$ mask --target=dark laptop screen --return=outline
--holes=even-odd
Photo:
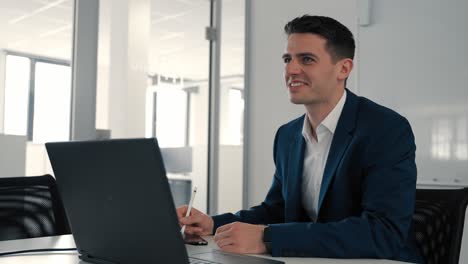
[[[188,263],[187,253],[180,234],[174,205],[157,141],[157,139],[120,139],[97,141],[47,143],[46,146],[60,193],[64,203],[78,249],[86,261],[100,260],[123,263]]]

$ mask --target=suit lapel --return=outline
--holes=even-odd
[[[333,137],[324,171],[320,190],[318,207],[318,211],[320,214],[320,209],[327,191],[335,174],[335,172],[352,138],[352,133],[354,130],[358,108],[358,97],[346,89],[347,93],[347,98],[340,117]]]
[[[300,212],[303,212],[301,197],[301,189],[303,168],[304,152],[305,146],[305,142],[302,136],[302,126],[297,125],[299,126],[293,130],[293,134],[291,140],[291,144],[289,148],[288,173],[288,187],[287,187],[289,195],[288,194],[287,205],[288,212],[286,215],[288,221],[298,221],[303,217]]]

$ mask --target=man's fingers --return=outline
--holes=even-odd
[[[221,239],[217,241],[216,242],[216,243],[219,248],[223,248],[228,246],[232,246],[234,243],[234,241],[230,238],[229,237],[227,238]]]
[[[219,228],[216,232],[216,234],[214,236],[214,241],[222,240],[223,239],[227,238],[231,236],[231,234],[230,230],[223,231],[219,232]]]
[[[233,244],[229,245],[227,245],[219,248],[221,249],[221,250],[232,253],[242,253],[238,246],[237,246]]]
[[[195,208],[193,207],[192,207],[190,215],[199,214],[201,214],[201,212]]]
[[[176,211],[178,216],[179,224],[182,227],[184,224],[186,226],[185,233],[189,234],[206,235],[209,231],[202,229],[209,225],[211,219],[203,213],[192,207],[190,215],[186,217],[186,213],[188,209],[187,205],[179,207]]]
[[[185,217],[188,209],[188,206],[186,205],[184,205],[177,208],[176,207],[176,211],[178,218],[180,218]],[[198,214],[202,213],[196,209],[193,206],[190,213],[190,215]]]
[[[185,233],[192,235],[200,235],[203,230],[201,229],[203,228],[192,226],[186,226],[185,231]]]
[[[183,217],[180,219],[179,220],[180,223],[184,225],[192,225],[197,223],[196,219],[194,217],[190,217],[190,216],[188,217]]]
[[[184,225],[190,225],[191,223],[190,219],[183,217],[179,219],[179,224]]]
[[[176,211],[177,215],[179,219],[183,217],[185,217],[185,215],[187,211],[188,206],[187,205],[183,205],[183,206],[177,208]]]
[[[201,214],[194,214],[188,217],[189,218],[194,222],[192,223],[199,223],[203,222],[206,218],[206,216]]]
[[[200,214],[195,214],[187,217],[183,217],[180,219],[179,220],[180,223],[187,225],[192,225],[200,223],[204,221],[205,220],[205,216]]]
[[[221,232],[223,232],[230,229],[232,227],[233,223],[229,223],[231,224],[227,224],[219,227],[218,228],[216,231],[216,233]]]

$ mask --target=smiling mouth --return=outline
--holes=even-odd
[[[290,77],[287,80],[287,84],[288,88],[292,88],[308,85],[308,83],[304,80],[300,78],[296,78]]]
[[[292,81],[288,81],[288,85],[287,85],[290,90],[295,90],[302,86],[305,86],[309,84],[307,83],[302,81],[294,80]]]
[[[305,85],[305,83],[299,82],[294,82],[292,83],[288,86],[293,87],[298,87],[304,85]]]

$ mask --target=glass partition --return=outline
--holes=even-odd
[[[70,65],[72,49],[72,33],[74,0],[51,1],[0,1],[0,31],[2,35],[0,42],[0,63],[0,72],[0,109],[0,123],[3,119],[3,133],[25,138],[26,144],[17,145],[13,151],[26,153],[24,158],[15,162],[26,175],[37,175],[51,172],[45,149],[42,143],[48,140],[68,140],[69,136],[71,108],[71,76]],[[7,153],[6,148],[0,146],[0,156]]]
[[[151,19],[149,57],[149,73],[151,80],[147,95],[148,108],[146,129],[148,136],[156,136],[161,146],[173,192],[177,205],[188,203],[191,189],[196,186],[198,190],[195,206],[201,210],[206,211],[207,207],[208,187],[207,181],[208,133],[208,122],[209,88],[208,84],[210,55],[209,42],[205,35],[206,28],[210,26],[210,1],[206,0],[179,1],[167,0],[151,0]],[[178,159],[179,165],[169,164],[176,161],[165,155],[170,152],[179,151],[177,155],[185,159]],[[180,171],[177,167],[190,168],[186,171]],[[185,155],[188,150],[191,155]]]

